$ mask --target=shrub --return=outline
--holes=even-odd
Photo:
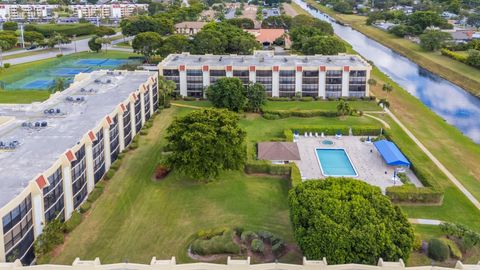
[[[442,49],[441,50],[441,54],[445,56],[449,57],[458,61],[465,63],[467,59],[467,57],[463,55],[456,53],[448,49],[444,48]]]
[[[34,31],[38,32],[42,34],[47,38],[51,36],[55,33],[61,34],[67,36],[71,36],[75,35],[77,36],[88,35],[94,33],[97,28],[95,25],[88,23],[78,23],[76,24],[34,24],[36,25],[30,24],[25,27],[25,31]]]
[[[290,170],[289,166],[271,164],[270,162],[266,161],[260,161],[254,162],[250,161],[245,164],[244,171],[248,174],[261,173],[275,175],[282,175],[287,176],[290,174]]]
[[[63,57],[63,54],[57,54],[56,57],[59,58]]]
[[[148,134],[148,131],[145,129],[141,129],[143,130],[140,130],[139,134],[143,136]]]
[[[70,219],[65,222],[65,226],[64,229],[66,233],[70,233],[71,232],[80,224],[82,220],[82,216],[79,212],[75,211],[74,211],[71,216]]]
[[[103,187],[99,188],[98,186],[96,187],[95,187],[93,191],[88,195],[88,199],[86,200],[91,203],[92,203],[98,199],[103,192]]]
[[[272,245],[272,252],[277,255],[281,253],[283,250],[285,246],[283,242],[279,242],[276,244]]]
[[[302,180],[300,171],[298,167],[295,163],[293,163],[291,164],[290,183],[291,187],[294,187],[302,183]]]
[[[440,229],[445,233],[448,235],[461,239],[466,249],[468,249],[474,246],[479,245],[480,245],[480,234],[468,228],[461,224],[452,223],[446,222],[445,222],[440,225]]]
[[[381,129],[380,127],[370,126],[363,126],[359,127],[352,127],[352,134],[355,136],[376,136],[380,135],[381,131]]]
[[[336,117],[339,115],[337,111],[314,110],[263,110],[263,114],[265,115],[265,113],[269,117],[274,117],[270,115],[278,115],[279,118],[300,117],[304,118],[317,117]]]
[[[415,236],[413,244],[413,250],[417,251],[421,251],[422,247],[422,239],[420,235],[415,233]]]
[[[253,240],[253,239],[257,239],[258,237],[258,236],[255,232],[251,231],[244,231],[241,235],[241,240],[245,243],[247,243]]]
[[[290,142],[292,142],[294,137],[293,133],[291,129],[286,129],[288,130],[284,130],[284,133],[285,141]]]
[[[434,188],[428,187],[417,188],[412,184],[405,184],[401,186],[392,186],[386,188],[386,194],[393,202],[398,203],[406,202],[409,203],[419,203],[438,204],[442,202],[444,196],[444,192],[440,190]]]
[[[136,149],[140,146],[139,145],[138,141],[134,141],[129,145],[129,149],[132,150]]]
[[[311,101],[315,100],[313,99],[315,98],[309,96],[307,97],[302,97],[298,100],[306,102]]]
[[[274,236],[273,233],[272,233],[268,231],[258,231],[257,234],[260,239],[265,240],[269,240]]]
[[[184,101],[194,101],[197,99],[194,97],[186,96],[182,98]]]
[[[155,170],[155,177],[157,180],[165,178],[169,173],[171,169],[164,165],[158,165]]]
[[[440,240],[444,242],[449,248],[450,254],[453,258],[458,259],[462,259],[462,253],[459,248],[457,244],[452,240],[451,239],[441,238]]]
[[[279,115],[275,114],[268,113],[264,113],[263,112],[262,117],[268,120],[277,120],[282,118]]]
[[[224,233],[228,231],[228,229],[224,227],[216,227],[218,228],[214,228],[207,230],[201,230],[197,232],[196,237],[197,238],[199,239],[206,240],[213,238],[215,236],[223,235]]]
[[[9,63],[4,63],[3,67],[6,68],[12,67],[11,66],[11,64]]]
[[[121,165],[121,161],[119,160],[117,160],[111,164],[110,169],[113,170],[117,171],[120,167]]]
[[[86,213],[91,207],[91,203],[87,201],[83,203],[80,207],[80,213]]]
[[[191,247],[191,251],[195,254],[201,255],[222,254],[240,254],[240,248],[233,240],[232,236],[233,232],[230,230],[225,230],[222,234],[214,236],[208,239],[197,239],[192,242]]]
[[[234,229],[234,231],[237,236],[241,236],[244,231],[244,228],[242,227],[236,226]]]
[[[258,239],[253,239],[251,243],[251,245],[252,251],[260,253],[263,253],[264,251],[264,244],[262,240]]]
[[[64,229],[64,225],[59,219],[55,219],[46,224],[41,234],[37,238],[34,243],[34,251],[36,256],[41,256],[45,255],[51,251],[55,246],[64,243],[64,235],[63,233]]]
[[[109,169],[105,175],[104,178],[105,180],[109,180],[112,179],[115,174],[116,171],[111,169]]]
[[[429,257],[434,260],[439,261],[445,261],[449,256],[449,248],[447,244],[443,241],[439,239],[434,238],[429,241],[428,248],[428,257]]]
[[[268,97],[267,100],[270,101],[283,101],[283,102],[287,101],[291,101],[291,98],[287,97]]]
[[[306,132],[311,132],[315,133],[315,132],[319,133],[319,134],[323,132],[326,135],[334,135],[338,133],[336,132],[339,132],[344,135],[350,134],[349,133],[349,127],[347,126],[335,126],[331,125],[333,126],[300,126],[294,127],[291,129],[295,132],[299,132],[297,133],[302,134]]]

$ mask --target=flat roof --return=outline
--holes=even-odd
[[[274,55],[273,51],[258,51],[251,55],[192,55],[188,53],[176,54],[171,54],[162,61],[158,66],[167,67],[178,67],[179,65],[194,66],[201,66],[205,65],[212,66],[240,66],[244,67],[253,66],[261,67],[282,66],[301,66],[305,67],[310,66],[320,67],[321,66],[332,67],[355,66],[365,67],[366,68],[370,66],[367,62],[357,55],[307,55]]]
[[[53,95],[47,100],[41,103],[37,103],[21,105],[0,105],[0,118],[7,116],[14,117],[13,121],[0,126],[0,141],[7,143],[17,140],[20,144],[13,150],[0,150],[0,208],[5,205],[16,196],[39,174],[49,169],[60,157],[67,150],[75,146],[89,130],[96,128],[106,116],[115,110],[115,107],[126,100],[132,92],[138,90],[140,85],[146,82],[150,76],[155,75],[157,72],[145,71],[109,71],[103,70],[85,74],[81,74],[76,76],[86,76],[62,92]],[[34,128],[30,127],[22,127],[22,123],[42,122],[47,121],[47,127]],[[46,109],[60,109],[60,113],[54,116],[45,114]],[[75,102],[67,101],[67,97],[84,97],[84,102]]]

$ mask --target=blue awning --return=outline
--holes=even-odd
[[[410,166],[410,162],[407,159],[398,148],[395,144],[389,141],[385,140],[382,140],[374,142],[374,145],[385,161],[387,165],[394,166]]]

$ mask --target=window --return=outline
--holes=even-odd
[[[86,169],[85,148],[84,144],[75,154],[76,160],[71,162],[72,186],[72,192],[74,195],[74,208],[76,209],[84,200],[86,196]]]
[[[118,121],[118,117],[117,115],[112,119],[112,123],[109,128],[110,145],[111,163],[112,163],[117,159],[119,151],[119,138]],[[141,119],[140,121],[140,126],[141,124]]]
[[[149,91],[146,91],[144,94],[144,108],[145,116],[145,120],[148,120],[150,117],[150,95]]]
[[[64,208],[63,178],[61,165],[53,174],[47,177],[50,184],[50,186],[44,188],[43,191],[45,218],[47,222],[52,220],[58,217],[58,218],[63,219],[63,215],[60,215]]]
[[[124,133],[124,143],[126,148],[130,143],[132,139],[131,130],[132,129],[131,124],[131,119],[130,110],[126,110],[123,114]],[[128,105],[127,107],[129,107]]]
[[[104,132],[102,127],[96,134],[96,139],[93,143],[92,149],[93,155],[94,178],[94,182],[97,183],[103,176],[105,172],[105,165],[104,144]]]
[[[141,103],[139,99],[137,101],[136,100],[134,105],[135,111],[135,128],[137,134],[140,130],[142,126],[141,109]]]

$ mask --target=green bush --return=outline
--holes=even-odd
[[[129,149],[133,150],[138,148],[139,146],[139,145],[138,141],[134,141],[129,145]]]
[[[286,129],[288,130],[284,130],[284,133],[285,141],[290,142],[292,142],[294,137],[293,132],[291,129]]]
[[[458,259],[462,259],[462,253],[458,246],[453,240],[445,238],[441,238],[440,240],[442,240],[449,248],[450,254],[453,258]]]
[[[291,98],[287,97],[268,97],[267,100],[270,101],[279,101],[283,102],[287,101],[291,101]]]
[[[241,235],[241,240],[245,243],[247,243],[253,240],[253,239],[257,239],[258,237],[258,236],[255,232],[251,231],[244,231]]]
[[[381,127],[369,126],[362,126],[360,127],[352,127],[352,134],[355,136],[376,136],[380,135],[381,131]]]
[[[451,223],[447,222],[443,222],[445,223],[440,224],[440,229],[446,234],[457,238],[462,240],[465,249],[468,249],[474,246],[479,245],[480,245],[480,234],[472,230],[461,224]]]
[[[295,163],[293,163],[289,166],[291,166],[290,179],[290,183],[291,187],[294,187],[302,183],[302,180],[300,171],[298,167]]]
[[[93,189],[93,190],[88,196],[88,197],[87,201],[91,203],[92,203],[98,199],[103,192],[103,188],[99,188],[98,186]]]
[[[104,180],[108,180],[112,179],[116,172],[115,170],[109,169],[105,175],[104,178]]]
[[[439,261],[445,261],[449,256],[449,248],[447,244],[443,241],[439,239],[434,238],[429,241],[428,248],[428,257],[429,257],[434,260]]]
[[[222,227],[217,227],[219,228],[215,228],[207,230],[201,230],[196,233],[196,238],[204,240],[207,240],[212,238],[215,236],[219,236],[224,234],[224,233],[228,231],[228,228]]]
[[[444,191],[429,187],[416,188],[413,184],[405,184],[401,186],[391,186],[386,188],[386,194],[393,202],[398,203],[419,203],[438,204],[442,203],[444,195]]]
[[[99,181],[95,186],[95,188],[102,189],[104,189],[106,184],[104,181]]]
[[[422,247],[422,240],[421,235],[415,233],[415,236],[412,249],[416,251],[421,251]]]
[[[268,117],[273,117],[273,115],[277,115],[280,118],[299,117],[303,118],[320,117],[336,117],[340,115],[337,111],[315,110],[264,110],[262,111],[264,115],[268,115]]]
[[[95,32],[97,28],[95,25],[88,23],[78,23],[76,24],[34,24],[36,25],[31,24],[26,26],[25,31],[34,31],[38,32],[42,34],[47,38],[51,36],[55,33],[61,34],[67,36],[71,36],[75,35],[78,36],[87,35],[91,34]]]
[[[274,234],[268,231],[258,231],[257,234],[260,239],[265,240],[270,240],[274,235]]]
[[[314,98],[312,97],[302,97],[298,100],[305,102],[312,101],[314,101]]]
[[[9,63],[4,63],[3,67],[6,68],[12,67],[11,66],[11,64]]]
[[[116,161],[111,164],[110,169],[113,170],[117,171],[120,167],[122,162],[120,162],[122,161],[117,159]]]
[[[349,133],[349,127],[345,126],[337,126],[331,125],[333,126],[299,126],[291,128],[292,131],[297,132],[302,135],[306,132],[309,132],[321,134],[322,132],[326,135],[334,135],[338,133],[336,132],[339,132],[343,135],[348,135]]]
[[[184,96],[186,97],[181,98],[185,101],[194,101],[197,99],[194,97]]]
[[[36,256],[42,256],[46,255],[53,250],[55,246],[64,243],[64,225],[59,219],[55,219],[47,223],[43,229],[42,233],[37,238],[34,243],[34,251]]]
[[[63,57],[63,54],[57,54],[56,57],[59,58]]]
[[[79,211],[80,209],[80,213],[86,213],[89,209],[90,211],[91,205],[92,204],[88,201],[85,202],[81,205]]]
[[[282,252],[285,246],[283,242],[279,242],[273,245],[272,246],[272,252],[277,255]]]
[[[244,232],[244,228],[242,227],[236,226],[234,229],[234,231],[237,236],[242,236],[240,235]]]
[[[64,229],[66,233],[70,233],[71,232],[80,224],[82,220],[82,216],[79,212],[75,211],[74,211],[71,216],[64,224],[65,225]]]
[[[214,236],[209,239],[197,239],[192,242],[191,247],[191,251],[195,254],[201,255],[224,254],[240,254],[240,248],[233,240],[233,232],[230,230],[226,230],[223,234]]]
[[[467,57],[463,55],[456,53],[448,49],[444,48],[440,50],[442,55],[446,56],[461,62],[465,63],[467,59]]]
[[[282,118],[279,115],[275,114],[268,113],[264,113],[263,112],[262,117],[268,120],[277,120]]]
[[[253,239],[251,243],[251,245],[252,251],[260,253],[263,253],[264,251],[264,244],[262,240],[258,239]]]
[[[286,176],[290,174],[290,170],[289,166],[272,164],[270,162],[266,161],[250,161],[245,164],[245,165],[244,169],[247,174],[251,174],[260,173],[275,175],[282,175]]]

